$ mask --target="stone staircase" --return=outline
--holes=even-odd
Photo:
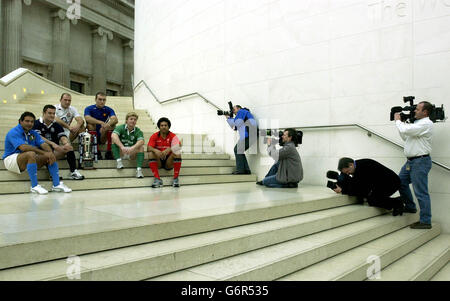
[[[87,200],[80,203],[63,204],[67,207],[51,210],[51,220],[63,219],[71,205],[73,217],[80,225],[62,225],[32,230],[24,228],[19,233],[7,228],[0,236],[0,280],[67,280],[67,257],[77,253],[80,264],[80,280],[147,280],[151,281],[194,280],[202,281],[231,280],[367,280],[368,256],[379,256],[381,267],[381,280],[429,280],[435,275],[445,279],[449,273],[439,276],[439,270],[448,264],[450,253],[450,236],[442,234],[438,223],[430,230],[412,230],[407,226],[419,219],[417,213],[394,217],[385,210],[356,204],[353,198],[337,195],[321,187],[302,187],[296,191],[272,190],[245,183],[185,186],[182,193],[174,200],[160,203],[175,192],[172,188],[163,188],[160,195],[151,194],[149,189],[135,189],[132,199],[123,197],[126,192],[118,190],[106,200]],[[123,215],[127,219],[96,222],[83,226],[84,219],[96,220],[92,215],[83,217],[82,210],[106,214]],[[42,201],[39,213],[46,215],[51,202]],[[81,197],[85,198],[87,192],[73,192]],[[3,204],[12,206],[12,200]],[[34,218],[42,220],[42,215]]]
[[[79,275],[71,275],[80,280],[145,280],[152,281],[185,280],[213,281],[222,280],[272,280],[287,281],[310,280],[370,280],[367,273],[374,263],[370,258],[378,259],[381,270],[379,280],[450,280],[450,235],[441,233],[439,224],[434,224],[431,230],[412,230],[408,226],[418,220],[418,213],[394,217],[386,210],[357,204],[354,198],[337,194],[324,187],[300,185],[299,189],[270,189],[255,185],[256,175],[230,175],[235,162],[228,156],[203,149],[205,136],[193,138],[189,133],[179,135],[192,142],[191,149],[202,149],[201,153],[184,153],[180,188],[165,187],[158,189],[149,188],[152,176],[148,168],[144,169],[145,179],[134,179],[134,165],[125,160],[125,170],[116,170],[114,161],[100,161],[96,166],[98,170],[84,171],[85,180],[65,182],[75,191],[69,194],[53,193],[44,196],[29,194],[29,182],[26,175],[19,176],[8,173],[0,161],[0,262],[0,280],[68,280],[74,265],[68,258],[77,255]],[[58,102],[58,97],[49,98],[38,95],[31,95],[17,105],[2,105],[0,129],[4,132],[16,124],[22,110],[32,110],[38,117],[44,104]],[[107,103],[115,108],[121,121],[132,108],[130,99],[109,97]],[[139,112],[138,126],[145,124],[146,140],[155,127],[145,112]],[[75,96],[73,102],[81,112],[84,106],[93,103],[93,97]],[[44,187],[50,187],[47,171],[42,170],[37,174]],[[162,171],[164,183],[170,184],[171,173]],[[63,177],[68,168],[66,161],[59,161]]]
[[[180,174],[181,185],[241,182],[255,182],[256,178],[254,175],[243,175],[235,176],[231,174],[235,165],[235,161],[230,159],[230,155],[222,154],[205,135],[194,135],[186,133],[177,133],[183,144],[183,164]],[[125,168],[117,171],[115,160],[102,160],[95,164],[96,170],[87,170],[82,173],[87,178],[83,181],[67,181],[66,184],[75,191],[80,190],[90,190],[112,188],[122,188],[147,187],[151,185],[153,176],[149,168],[144,168],[144,179],[135,179],[135,162],[124,161]],[[15,104],[1,104],[0,133],[0,153],[4,152],[4,139],[8,131],[17,124],[19,117],[25,111],[32,111],[38,119],[42,114],[43,107],[47,104],[59,104],[59,95],[36,95],[32,94]],[[157,131],[156,126],[144,110],[133,110],[132,97],[108,97],[106,104],[114,109],[119,119],[119,124],[123,123],[127,113],[133,111],[139,114],[138,126],[144,133],[146,143],[152,134]],[[0,194],[26,193],[30,190],[30,186],[27,174],[16,175],[9,172],[4,168],[4,164],[0,159]],[[95,103],[94,96],[82,96],[72,95],[72,104],[82,116],[85,107]],[[38,178],[42,187],[51,188],[48,172],[42,168],[38,173]],[[66,177],[69,172],[69,167],[65,160],[58,161],[61,176]],[[160,174],[165,185],[170,185],[173,171],[169,172],[163,170]],[[78,144],[75,140],[73,145],[78,159]],[[147,154],[145,154],[144,167],[148,167]],[[102,145],[100,149],[104,151],[106,146]]]

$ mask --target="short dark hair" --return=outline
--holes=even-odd
[[[97,92],[95,96],[95,99],[97,99],[99,95],[104,96],[108,96],[103,92]]]
[[[235,105],[237,108],[242,109],[242,106],[239,105]]]
[[[71,94],[67,93],[63,93],[60,98],[60,102],[62,100],[65,95],[70,96],[71,98]]]
[[[288,132],[288,137],[292,137],[292,143],[293,141],[296,147],[297,147],[299,142],[298,139],[297,131],[296,130],[292,128],[288,128],[288,129],[283,130]]]
[[[354,164],[354,160],[352,158],[344,157],[340,159],[338,165],[338,170],[341,171],[342,171],[343,168],[348,168],[350,164]]]
[[[45,105],[43,109],[43,113],[44,113],[48,112],[46,111],[50,109],[56,110],[56,107],[52,105]]]
[[[426,101],[423,101],[418,104],[422,103],[423,105],[423,110],[428,112],[428,116],[432,116],[431,115],[433,111],[433,106],[430,102]]]
[[[163,117],[159,119],[157,123],[158,130],[160,128],[160,124],[163,122],[167,122],[170,130],[171,126],[171,123],[169,119],[165,117]]]
[[[31,112],[24,112],[21,116],[19,120],[22,122],[23,122],[26,117],[32,117],[35,121],[36,119],[35,115]]]

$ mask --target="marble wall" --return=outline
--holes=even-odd
[[[136,0],[136,13],[135,84],[144,79],[157,97],[162,100],[197,91],[224,109],[228,100],[250,108],[257,118],[272,126],[289,127],[358,123],[376,131],[397,142],[402,142],[393,123],[389,121],[390,107],[403,105],[402,96],[415,95],[418,100],[427,100],[450,109],[450,1],[446,0],[192,0],[152,1]],[[326,184],[325,171],[336,168],[339,157],[373,158],[398,171],[405,160],[403,150],[378,138],[370,138],[363,130],[351,129],[305,131],[304,143],[299,149],[305,169],[305,184],[322,185]],[[214,116],[214,109],[195,97],[185,101],[163,106],[158,105],[151,94],[144,88],[138,88],[135,97],[136,106],[148,109],[154,118],[166,115],[178,121],[173,123],[176,130],[208,133],[229,153],[232,148],[231,130],[225,126],[224,119]],[[450,232],[450,202],[449,173],[434,165],[430,177],[434,218],[442,223],[446,232]],[[434,160],[450,165],[449,123],[436,123],[432,156]],[[261,178],[272,162],[265,156],[251,155],[253,169]]]

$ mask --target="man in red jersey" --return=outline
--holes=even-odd
[[[160,131],[153,134],[149,140],[147,152],[148,152],[148,157],[150,161],[149,166],[153,173],[155,178],[154,182],[152,185],[153,188],[163,187],[163,182],[159,175],[158,169],[161,168],[168,170],[174,169],[174,178],[172,184],[173,187],[178,187],[180,186],[178,178],[181,166],[182,159],[181,158],[181,144],[178,138],[174,133],[170,132],[171,123],[169,119],[165,117],[159,119],[157,126],[160,130]]]

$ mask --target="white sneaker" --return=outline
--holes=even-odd
[[[136,172],[136,177],[139,178],[144,178],[142,171],[142,169],[137,169]]]
[[[76,170],[70,174],[70,178],[73,180],[83,180],[84,178],[83,174],[82,176],[81,173],[77,170]]]
[[[73,191],[62,182],[61,181],[59,185],[55,187],[55,186],[52,187],[52,191],[59,192],[63,192],[68,193]]]
[[[39,185],[38,185],[34,187],[32,187],[30,191],[33,193],[37,193],[42,195],[44,194],[48,194],[48,191],[46,189]]]
[[[122,160],[118,161],[117,162],[117,169],[123,169],[124,167],[122,161]]]

